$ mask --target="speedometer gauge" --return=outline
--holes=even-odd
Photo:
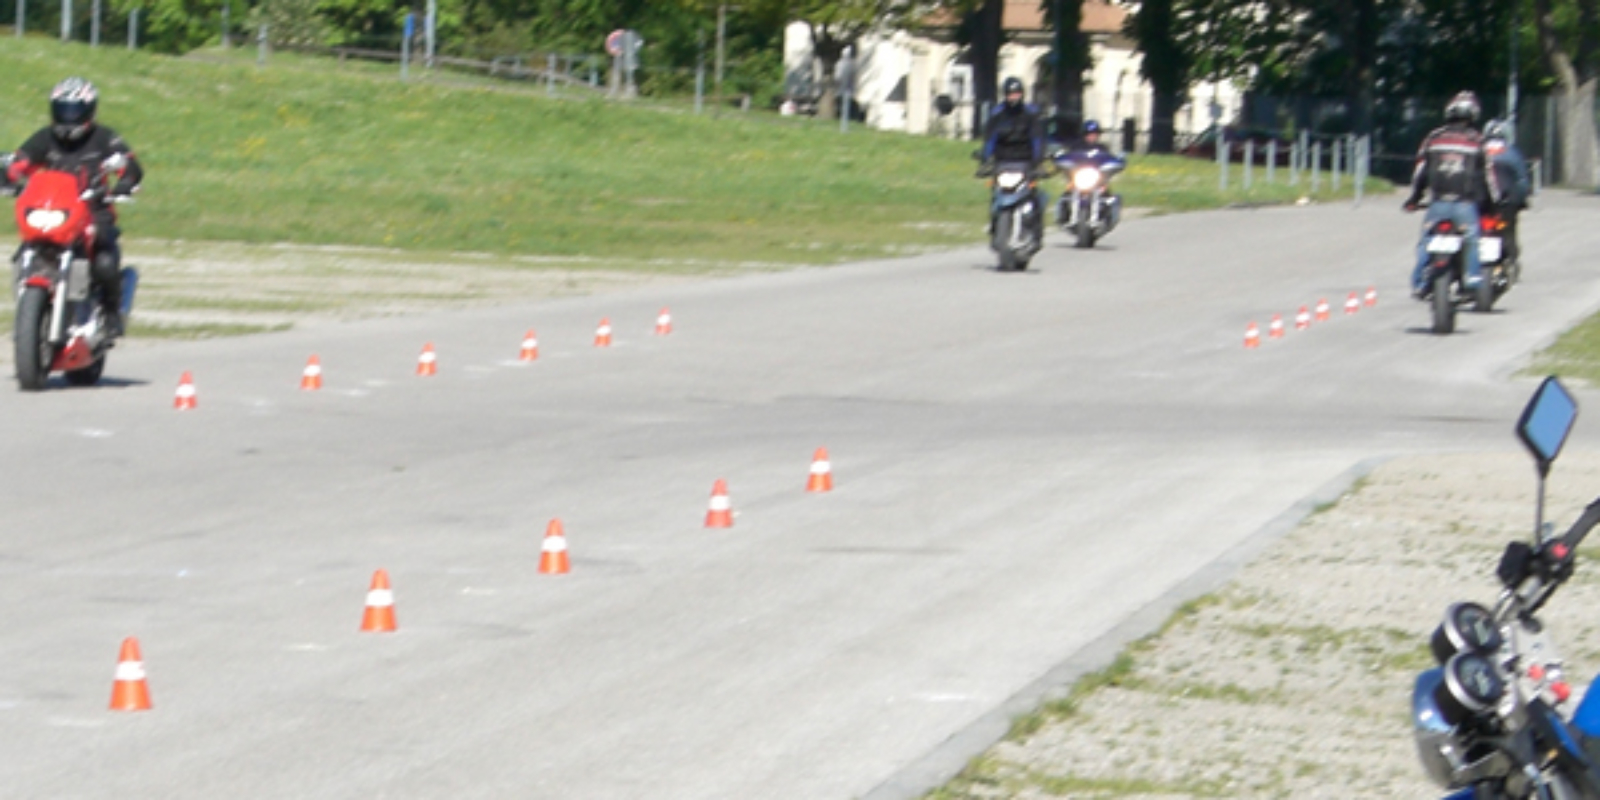
[[[1435,631],[1431,640],[1431,650],[1439,664],[1443,664],[1459,653],[1489,653],[1500,649],[1503,640],[1490,610],[1476,603],[1462,602],[1453,604],[1447,609],[1444,619]]]

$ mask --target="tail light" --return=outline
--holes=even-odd
[[[1454,230],[1454,226],[1452,222],[1448,220],[1443,220],[1438,225],[1437,230],[1441,233],[1449,233]]]
[[[1480,219],[1481,229],[1486,232],[1489,232],[1502,230],[1506,227],[1506,223],[1501,218],[1493,216],[1486,216]]]

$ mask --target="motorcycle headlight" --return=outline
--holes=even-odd
[[[1073,183],[1076,188],[1081,191],[1089,191],[1098,186],[1101,180],[1101,172],[1097,169],[1091,167],[1087,167],[1078,170],[1073,175]]]
[[[66,211],[55,209],[34,209],[26,212],[25,219],[29,226],[43,232],[48,232],[64,224],[68,216]]]
[[[1025,181],[1025,174],[1021,172],[1003,172],[998,176],[997,181],[1000,188],[1007,191],[1012,191],[1018,189]]]

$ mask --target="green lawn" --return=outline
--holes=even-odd
[[[972,176],[971,144],[862,130],[840,136],[832,125],[759,113],[696,116],[670,104],[633,106],[590,99],[552,99],[529,86],[488,87],[458,80],[399,82],[393,68],[276,54],[264,70],[237,58],[174,58],[31,39],[0,47],[0,143],[17,143],[44,121],[48,88],[62,76],[81,73],[102,87],[101,119],[134,143],[149,173],[141,201],[122,217],[130,237],[379,246],[418,250],[713,262],[832,263],[981,240],[986,191]],[[1217,193],[1215,165],[1178,158],[1139,158],[1118,185],[1130,205],[1177,211],[1240,201],[1285,201],[1302,193],[1285,185],[1245,192]]]

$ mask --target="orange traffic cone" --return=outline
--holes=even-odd
[[[300,386],[301,390],[314,391],[322,388],[322,371],[318,355],[312,355],[305,368]]]
[[[608,318],[603,318],[596,329],[594,341],[594,346],[599,347],[609,347],[612,343],[612,329]]]
[[[1247,328],[1244,340],[1244,347],[1248,349],[1257,348],[1261,342],[1259,342],[1260,336],[1259,329],[1256,323],[1251,322]]]
[[[537,360],[538,356],[538,345],[535,330],[529,329],[526,333],[522,343],[519,356],[519,360],[523,362],[529,362]]]
[[[725,480],[719,478],[714,485],[705,522],[705,528],[725,528],[732,527],[733,520],[728,492]]]
[[[655,335],[669,335],[672,331],[672,323],[669,309],[665,307],[661,309],[656,322]]]
[[[136,638],[128,637],[122,643],[115,673],[114,686],[109,708],[114,711],[144,711],[152,708],[139,646]]]
[[[1375,287],[1369,287],[1365,296],[1365,305],[1368,307],[1374,307],[1377,303],[1377,293]]]
[[[1352,315],[1358,313],[1361,307],[1361,302],[1357,292],[1351,292],[1346,301],[1344,310],[1346,315]]]
[[[545,574],[567,574],[570,570],[569,560],[566,541],[562,524],[559,519],[552,519],[548,524],[543,543],[539,572]]]
[[[1319,300],[1316,306],[1315,316],[1316,321],[1327,321],[1329,318],[1330,308],[1325,298]]]
[[[1269,327],[1269,338],[1276,339],[1281,339],[1284,335],[1284,324],[1280,314],[1273,314]]]
[[[380,568],[374,573],[367,597],[364,615],[360,630],[364,632],[392,632],[397,630],[394,608],[394,599],[387,572]]]
[[[1309,329],[1311,322],[1311,317],[1307,307],[1303,305],[1300,307],[1295,319],[1295,330],[1304,330]]]
[[[416,375],[421,376],[432,376],[436,375],[436,355],[433,346],[431,342],[425,344],[423,349],[419,356],[416,371]]]
[[[831,472],[831,465],[826,448],[817,448],[810,469],[810,474],[806,488],[808,492],[830,492],[833,487]]]
[[[196,392],[191,373],[186,371],[182,373],[175,395],[174,408],[178,410],[188,410],[195,409],[197,404]]]

